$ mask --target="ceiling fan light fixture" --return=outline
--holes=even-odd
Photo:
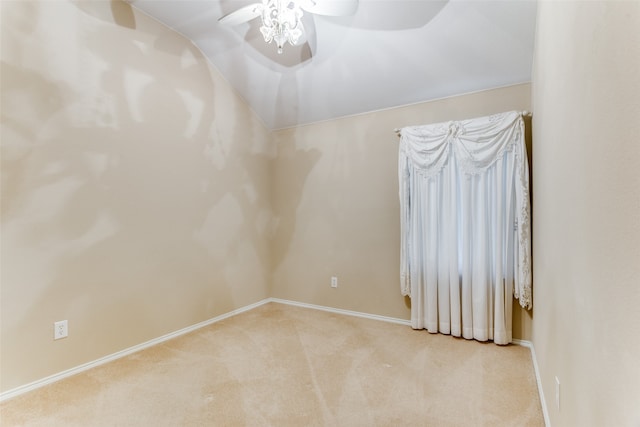
[[[303,13],[301,8],[295,0],[263,0],[262,14],[262,25],[260,29],[266,43],[270,43],[275,40],[278,49],[278,53],[281,54],[285,43],[288,42],[292,45],[296,45],[303,34],[304,29],[301,20]]]

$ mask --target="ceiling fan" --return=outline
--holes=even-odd
[[[241,8],[222,17],[218,20],[221,24],[230,25],[238,25],[261,16],[262,24],[260,30],[266,43],[276,42],[278,52],[280,55],[286,42],[293,46],[303,43],[306,38],[304,27],[301,20],[304,11],[313,14],[329,16],[342,16],[353,15],[358,7],[358,0],[262,0],[262,3],[255,3]]]

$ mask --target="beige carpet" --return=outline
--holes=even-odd
[[[1,426],[30,426],[544,426],[530,353],[527,348],[512,345],[504,347],[411,330],[411,327],[271,303],[189,334],[7,401],[0,406]]]

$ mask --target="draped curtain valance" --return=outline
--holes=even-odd
[[[399,177],[401,213],[401,293],[412,297],[412,323],[413,327],[483,339],[511,342],[510,298],[513,293],[523,307],[531,308],[531,274],[529,172],[524,136],[524,123],[520,112],[513,111],[475,119],[401,128],[399,155]],[[474,311],[491,314],[486,321],[475,317]],[[481,333],[471,332],[477,325]],[[490,307],[481,307],[484,300]]]

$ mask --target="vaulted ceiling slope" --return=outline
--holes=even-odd
[[[132,5],[191,39],[220,71],[270,129],[278,129],[492,88],[531,81],[536,9],[536,2],[528,0],[360,0],[354,16],[332,17],[308,14],[302,17],[309,41],[300,46],[285,45],[283,54],[277,55],[275,44],[266,44],[259,31],[260,19],[233,26],[218,24],[218,19],[228,13],[259,0],[129,0]]]

